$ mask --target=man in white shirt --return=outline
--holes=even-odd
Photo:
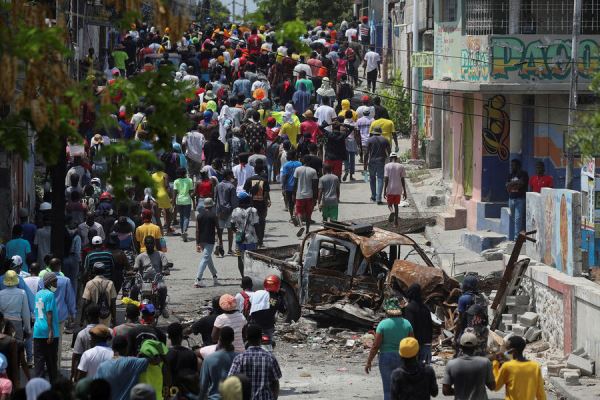
[[[329,104],[329,98],[323,98],[323,104],[318,107],[317,108],[314,115],[320,127],[324,122],[330,125],[337,116],[334,109]],[[331,131],[331,127],[327,126],[326,129]]]
[[[355,38],[358,36],[358,32],[356,28],[352,27],[345,31],[345,37],[346,37],[348,42],[350,43],[354,40],[352,39]]]
[[[375,111],[374,107],[370,105],[370,97],[366,95],[363,95],[361,99],[362,104],[356,109],[357,117],[357,118],[361,118],[364,114],[365,111],[369,111],[371,117],[374,117]]]
[[[77,373],[76,380],[79,380],[87,376],[94,377],[98,368],[102,362],[112,359],[114,355],[114,352],[108,343],[111,338],[111,334],[109,328],[101,323],[91,328],[89,332],[91,339],[91,343],[92,347],[83,353],[77,367]]]
[[[202,152],[206,137],[196,129],[195,129],[185,134],[182,140],[182,146],[189,163],[188,169],[190,174],[193,177],[198,177],[202,166]]]
[[[364,159],[363,155],[367,148],[367,142],[370,136],[370,127],[373,120],[371,110],[367,109],[363,111],[363,115],[357,120],[356,125],[360,135],[360,162],[362,163]],[[365,171],[367,168],[365,165]]]
[[[249,153],[241,153],[239,156],[239,164],[233,167],[232,171],[236,180],[236,193],[242,192],[245,183],[248,178],[255,175],[254,168],[248,164]]]
[[[380,65],[381,59],[379,54],[375,51],[375,47],[371,46],[368,52],[365,54],[364,59],[363,67],[366,74],[367,80],[367,89],[372,91],[373,93],[375,92],[377,77],[381,77],[380,69]]]
[[[306,75],[307,78],[311,78],[313,77],[312,70],[308,64],[306,64],[305,57],[301,55],[298,64],[294,67],[293,71],[293,75],[296,79],[299,75],[300,71],[305,71]]]

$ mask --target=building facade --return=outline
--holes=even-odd
[[[512,159],[519,159],[527,172],[532,176],[537,161],[543,161],[547,173],[553,176],[555,187],[564,187],[566,162],[564,137],[567,132],[571,67],[571,39],[573,0],[435,0],[434,31],[434,58],[433,79],[424,81],[424,87],[434,93],[436,109],[432,110],[435,129],[441,132],[440,148],[444,178],[452,183],[452,204],[466,208],[462,221],[452,224],[454,228],[466,227],[472,230],[488,230],[508,234],[507,193],[505,187]],[[582,110],[592,99],[589,88],[592,77],[600,68],[600,3],[583,0],[582,24],[578,44],[579,98]],[[579,183],[577,167],[575,181]]]

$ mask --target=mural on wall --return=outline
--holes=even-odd
[[[495,155],[501,160],[508,160],[510,152],[509,146],[510,126],[510,120],[508,112],[505,110],[506,100],[503,95],[495,95],[489,99],[487,103],[484,107],[486,120],[487,122],[482,131],[483,137],[483,144],[485,151],[489,155]]]
[[[569,79],[571,72],[570,60],[571,56],[571,38],[567,36],[552,36],[553,40],[549,40],[545,37],[534,35],[522,35],[517,37],[494,36],[489,39],[492,69],[491,74],[492,79],[516,81],[527,80],[531,81],[540,80],[553,80],[560,81]],[[595,38],[580,38],[578,52],[578,65],[579,77],[585,79],[591,79],[592,75],[600,70],[600,46]]]
[[[466,36],[466,48],[461,50],[461,72],[460,76],[463,81],[488,81],[489,77],[489,57],[487,49],[482,49],[481,37],[470,36]]]
[[[526,200],[526,231],[537,230],[536,238],[538,243],[526,245],[527,255],[571,276],[581,275],[582,264],[581,255],[581,231],[580,227],[581,209],[581,193],[572,190],[543,188],[541,194],[528,192]]]
[[[454,71],[458,69],[458,60],[452,53],[452,48],[456,40],[460,40],[461,36],[460,31],[456,25],[436,24],[434,39],[434,52],[435,56],[434,67],[434,75],[435,79],[441,79],[442,76],[452,76]]]

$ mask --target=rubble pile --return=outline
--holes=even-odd
[[[527,295],[506,296],[506,312],[501,315],[501,323],[498,330],[494,332],[505,339],[513,335],[523,336],[528,343],[534,342],[541,338],[541,330],[538,323],[538,314],[532,311],[530,303],[530,297]],[[490,298],[493,301],[497,291],[492,291]]]
[[[566,386],[576,386],[581,385],[580,378],[593,376],[595,371],[595,364],[593,360],[592,361],[584,348],[580,347],[575,350],[565,358],[556,362],[547,364],[548,375],[552,377],[557,377],[564,379]]]

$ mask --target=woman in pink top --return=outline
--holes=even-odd
[[[348,62],[344,53],[341,53],[338,60],[337,65],[337,80],[338,82],[342,79],[340,78],[344,75],[347,75],[347,66]]]

